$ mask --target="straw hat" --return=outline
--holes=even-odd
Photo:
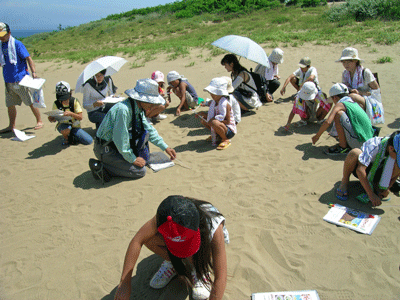
[[[335,83],[331,88],[329,91],[329,96],[331,97],[342,94],[349,94],[349,92],[348,88],[345,84],[341,83]]]
[[[154,71],[151,76],[151,80],[152,79],[159,83],[159,82],[163,82],[164,84],[164,74],[160,71]]]
[[[298,94],[299,98],[303,100],[313,100],[318,93],[318,90],[313,82],[307,81],[309,82],[305,82],[302,87]]]
[[[279,48],[275,48],[272,52],[268,57],[269,61],[278,64],[282,64],[283,62],[283,57],[284,51]]]
[[[125,91],[125,94],[129,96],[129,97],[138,101],[144,102],[152,104],[165,104],[165,101],[163,97],[159,94],[158,89],[158,83],[150,78],[145,78],[147,79],[140,79],[138,80],[134,89],[130,89]]]
[[[335,62],[340,62],[344,60],[352,60],[365,61],[358,57],[358,50],[354,48],[350,47],[346,47],[342,52],[340,59]]]
[[[212,94],[220,96],[229,96],[229,94],[227,90],[227,81],[223,78],[213,78],[210,83],[204,90]]]

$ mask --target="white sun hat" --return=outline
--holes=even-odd
[[[342,52],[340,59],[335,62],[340,62],[344,60],[357,60],[362,62],[365,60],[360,59],[358,56],[358,50],[352,47],[346,47]]]
[[[349,92],[348,88],[345,84],[341,83],[336,83],[330,88],[329,92],[329,96],[331,97],[342,94],[349,94]]]
[[[313,82],[307,81],[309,82],[305,82],[302,87],[298,94],[299,98],[303,100],[314,100],[316,95],[318,94],[318,90]]]
[[[150,78],[145,78],[147,79],[138,79],[135,88],[131,89],[125,91],[125,94],[129,96],[129,97],[138,101],[144,102],[152,104],[165,104],[165,99],[159,94],[158,89],[158,83]]]
[[[226,79],[218,77],[211,80],[210,84],[205,88],[204,87],[204,91],[206,91],[212,94],[220,96],[229,96],[229,94],[227,90],[227,84],[228,86]]]
[[[172,81],[179,79],[181,79],[185,80],[184,76],[179,74],[177,71],[170,71],[167,75],[167,80],[168,84]]]
[[[284,51],[279,48],[275,48],[268,57],[269,61],[278,64],[282,64],[283,62],[283,57]]]
[[[233,93],[234,91],[234,89],[232,85],[232,79],[230,77],[226,76],[222,76],[221,78],[227,81],[227,90],[229,94]]]

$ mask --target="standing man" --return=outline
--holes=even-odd
[[[23,77],[28,74],[28,65],[29,65],[33,78],[37,78],[37,76],[34,63],[23,43],[13,38],[9,27],[7,24],[0,22],[0,46],[1,50],[0,55],[0,64],[3,69],[3,74],[5,85],[5,93],[6,105],[8,109],[9,121],[9,126],[1,130],[0,133],[4,133],[12,131],[15,127],[16,117],[17,113],[16,109],[16,105],[20,106],[22,102],[26,105],[30,107],[36,119],[37,123],[34,129],[41,129],[43,125],[40,114],[39,109],[33,106],[33,99],[28,88],[20,85],[19,84]]]

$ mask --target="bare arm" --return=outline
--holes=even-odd
[[[341,103],[337,103],[329,115],[329,117],[324,121],[319,130],[312,138],[313,145],[314,144],[318,141],[320,137],[328,128],[334,120],[335,117],[338,112],[342,110],[345,111],[345,106]]]
[[[285,80],[285,82],[280,92],[282,96],[283,95],[285,94],[286,87],[289,83],[295,76],[296,75],[292,74]]]
[[[366,171],[367,167],[359,163],[358,164],[356,171],[358,178],[366,193],[373,206],[377,206],[381,205],[381,198],[376,195],[368,180]]]
[[[33,78],[37,78],[35,65],[31,57],[29,55],[26,59],[27,62],[30,68],[32,75]]]
[[[218,300],[222,299],[226,287],[227,275],[227,264],[225,247],[223,229],[223,224],[221,224],[216,231],[213,238],[212,243],[212,250],[214,274],[214,283],[212,287],[210,296],[209,300]]]
[[[114,299],[119,300],[125,299],[129,300],[131,292],[131,279],[133,270],[135,266],[140,253],[142,247],[145,243],[147,241],[156,235],[157,231],[156,217],[154,217],[142,226],[133,238],[128,247],[126,254],[120,283],[117,289]]]
[[[81,121],[83,119],[82,114],[83,113],[76,113],[69,111],[65,111],[63,115],[66,116],[70,116],[75,119]]]

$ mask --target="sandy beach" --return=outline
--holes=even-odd
[[[174,167],[155,173],[149,169],[146,176],[139,180],[114,179],[104,185],[93,179],[87,160],[94,158],[93,147],[80,145],[63,148],[61,136],[43,113],[50,110],[55,99],[55,84],[62,79],[73,86],[86,65],[67,62],[35,62],[38,75],[46,79],[44,90],[47,108],[41,110],[45,125],[42,130],[34,131],[35,118],[27,106],[18,107],[17,128],[37,137],[24,142],[12,141],[13,133],[0,134],[1,159],[0,248],[0,300],[33,299],[112,299],[120,278],[126,249],[131,239],[141,225],[155,214],[158,205],[167,195],[179,194],[210,201],[224,214],[232,242],[227,246],[228,280],[224,298],[234,300],[249,299],[251,293],[316,289],[323,300],[352,299],[397,299],[400,294],[400,203],[396,195],[391,194],[391,200],[376,208],[358,202],[354,197],[362,192],[361,184],[352,176],[350,198],[344,205],[383,217],[371,236],[327,223],[322,219],[329,209],[328,202],[338,203],[333,192],[341,180],[344,156],[326,156],[322,150],[337,143],[326,132],[314,147],[310,140],[320,127],[316,124],[294,129],[294,134],[287,134],[280,127],[286,123],[292,104],[289,98],[295,90],[289,85],[283,98],[277,91],[274,96],[282,101],[262,106],[252,114],[243,117],[230,147],[220,152],[205,141],[209,134],[190,111],[174,117],[177,98],[172,96],[172,108],[167,109],[168,118],[154,125],[167,144],[176,150],[179,160]],[[119,94],[134,87],[137,79],[149,77],[153,71],[159,70],[166,74],[173,69],[186,76],[203,99],[208,96],[203,90],[213,77],[230,76],[219,62],[224,55],[209,58],[209,51],[194,49],[189,56],[169,62],[165,54],[139,68],[129,68],[135,57],[125,57],[128,61],[113,78]],[[371,45],[350,45],[358,48],[364,66],[379,74],[386,122],[381,125],[381,137],[399,128],[398,99],[399,77],[395,75],[400,68],[400,43],[393,46]],[[284,63],[278,67],[282,83],[297,68],[300,57],[309,56],[317,69],[322,90],[327,93],[332,84],[341,80],[342,64],[336,62],[346,45],[315,46],[307,44],[299,47],[283,47]],[[132,299],[190,299],[177,279],[164,289],[155,291],[147,284],[162,260],[143,248],[132,282]],[[4,103],[4,84],[0,84],[0,129],[8,125],[7,110]],[[86,110],[81,126],[94,136],[94,124],[88,122]],[[392,57],[393,63],[377,64],[375,60],[385,56]],[[241,62],[245,67],[254,69],[257,64],[242,58]],[[73,94],[82,104],[82,94]],[[150,146],[150,151],[161,151],[154,146]],[[267,54],[273,50],[265,47]]]

